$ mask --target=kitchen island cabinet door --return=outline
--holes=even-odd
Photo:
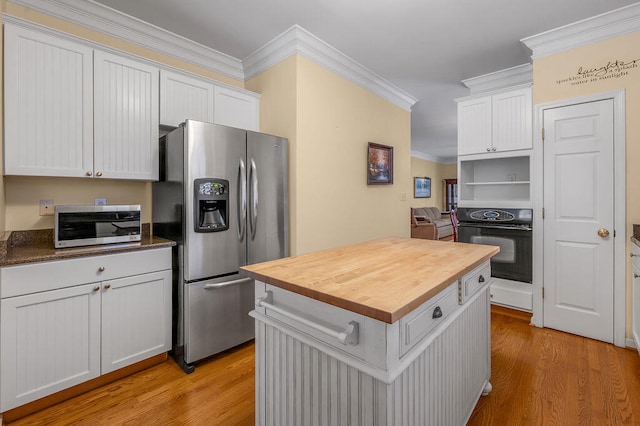
[[[100,376],[100,320],[101,300],[99,283],[78,286],[1,299],[1,372],[1,386],[0,411],[3,412],[61,390]]]
[[[167,351],[171,349],[171,270],[162,271],[107,281],[102,283],[102,375]]]
[[[97,50],[94,54],[94,125],[95,129],[94,144],[94,169],[95,177],[148,180],[158,180],[159,136],[159,69],[148,64]]]
[[[5,23],[4,74],[5,105],[4,174],[12,175],[82,177],[89,170],[93,170],[93,52],[91,48],[64,38]]]

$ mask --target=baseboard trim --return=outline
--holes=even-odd
[[[4,425],[36,412],[42,410],[79,395],[100,387],[148,368],[161,363],[167,360],[167,353],[163,353],[104,375],[53,394],[7,411],[0,414],[0,425]]]

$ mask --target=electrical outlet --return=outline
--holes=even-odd
[[[97,206],[102,206],[106,205],[106,198],[95,198],[94,201],[94,205]]]
[[[50,199],[46,199],[48,200],[40,200],[39,208],[39,212],[40,216],[43,216],[54,215],[54,200]]]

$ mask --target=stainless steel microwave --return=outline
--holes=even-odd
[[[114,243],[133,242],[141,240],[140,205],[64,206],[65,205],[55,206],[54,248],[62,248]]]

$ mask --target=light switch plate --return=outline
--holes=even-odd
[[[50,199],[46,199],[48,200],[40,200],[39,208],[39,212],[40,216],[43,216],[54,215],[54,200]]]

